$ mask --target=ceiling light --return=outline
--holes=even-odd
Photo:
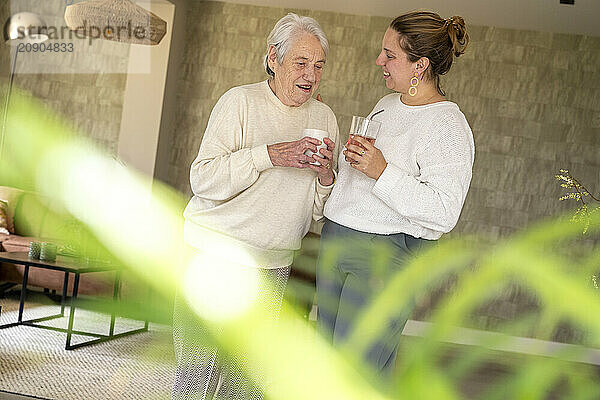
[[[68,27],[72,30],[92,38],[102,39],[135,44],[158,45],[166,33],[167,23],[155,14],[134,3],[130,0],[88,0],[67,6],[65,13],[65,20]]]

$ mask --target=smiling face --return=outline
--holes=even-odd
[[[414,75],[415,72],[419,72],[419,78],[421,78],[421,74],[419,70],[418,62],[409,62],[407,53],[400,47],[399,40],[399,35],[393,28],[388,28],[384,36],[382,43],[382,49],[376,60],[376,64],[382,67],[383,73],[387,88],[403,94],[407,93],[410,86],[410,80]]]
[[[271,46],[268,57],[268,65],[275,74],[274,78],[270,82],[270,86],[277,97],[281,100],[283,104],[290,106],[299,106],[309,100],[317,89],[321,79],[322,72],[325,62],[325,54],[318,38],[311,34],[304,33],[294,42],[290,49],[284,57],[280,65],[277,60],[275,47]]]

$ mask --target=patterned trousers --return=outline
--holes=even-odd
[[[235,359],[243,356],[243,351],[227,358],[216,346],[203,343],[202,338],[210,337],[206,327],[198,323],[192,310],[188,307],[184,298],[178,294],[175,301],[173,321],[173,335],[177,366],[176,376],[172,392],[172,400],[195,399],[209,400],[214,399],[243,400],[262,400],[262,389],[251,380],[238,364]],[[259,300],[274,320],[278,318],[285,289],[291,268],[286,267],[274,269],[262,269],[258,270],[261,277],[258,296]]]

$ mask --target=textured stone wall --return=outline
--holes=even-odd
[[[600,37],[592,37],[501,29],[489,27],[471,27],[473,42],[469,50],[444,80],[450,98],[458,103],[469,119],[475,136],[477,154],[472,185],[458,232],[478,232],[500,237],[541,218],[557,213],[568,208],[569,204],[557,202],[560,188],[553,176],[561,168],[568,169],[590,188],[600,193]]]
[[[129,45],[101,40],[96,40],[90,45],[86,40],[74,40],[74,52],[48,53],[19,52],[17,59],[17,72],[14,79],[14,88],[24,90],[43,103],[51,113],[58,113],[77,130],[114,155],[117,151],[124,92],[125,88]],[[28,0],[24,1],[4,2],[0,8],[0,16],[3,25],[10,14],[23,11],[33,11],[42,16],[48,26],[60,27],[65,25],[64,16],[65,0],[47,0],[43,2]],[[12,58],[11,47],[3,43],[0,46],[0,83],[8,83]],[[46,44],[68,42],[68,40],[55,39],[47,41]],[[3,108],[7,96],[3,93],[0,102]]]
[[[600,38],[502,29],[492,27],[468,26],[472,41],[466,54],[458,58],[450,73],[441,80],[449,99],[458,103],[471,125],[476,143],[476,158],[472,185],[460,222],[453,234],[470,233],[484,235],[492,240],[502,237],[536,220],[566,210],[569,204],[557,202],[561,189],[552,176],[561,168],[569,169],[591,188],[600,189]],[[277,20],[290,11],[315,17],[328,35],[331,47],[320,90],[325,101],[337,115],[342,135],[346,135],[351,115],[367,115],[379,98],[388,93],[375,59],[380,49],[382,36],[391,18],[361,16],[305,10],[263,7],[217,2],[196,2],[188,11],[186,49],[179,76],[179,110],[174,127],[170,164],[169,183],[184,192],[189,192],[189,165],[197,153],[210,112],[220,95],[233,86],[267,79],[262,66],[266,37]]]

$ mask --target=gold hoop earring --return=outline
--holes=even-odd
[[[415,72],[414,77],[411,78],[410,83],[411,86],[410,87],[408,93],[411,97],[414,97],[417,93],[417,87],[419,84],[418,74],[419,73]]]

